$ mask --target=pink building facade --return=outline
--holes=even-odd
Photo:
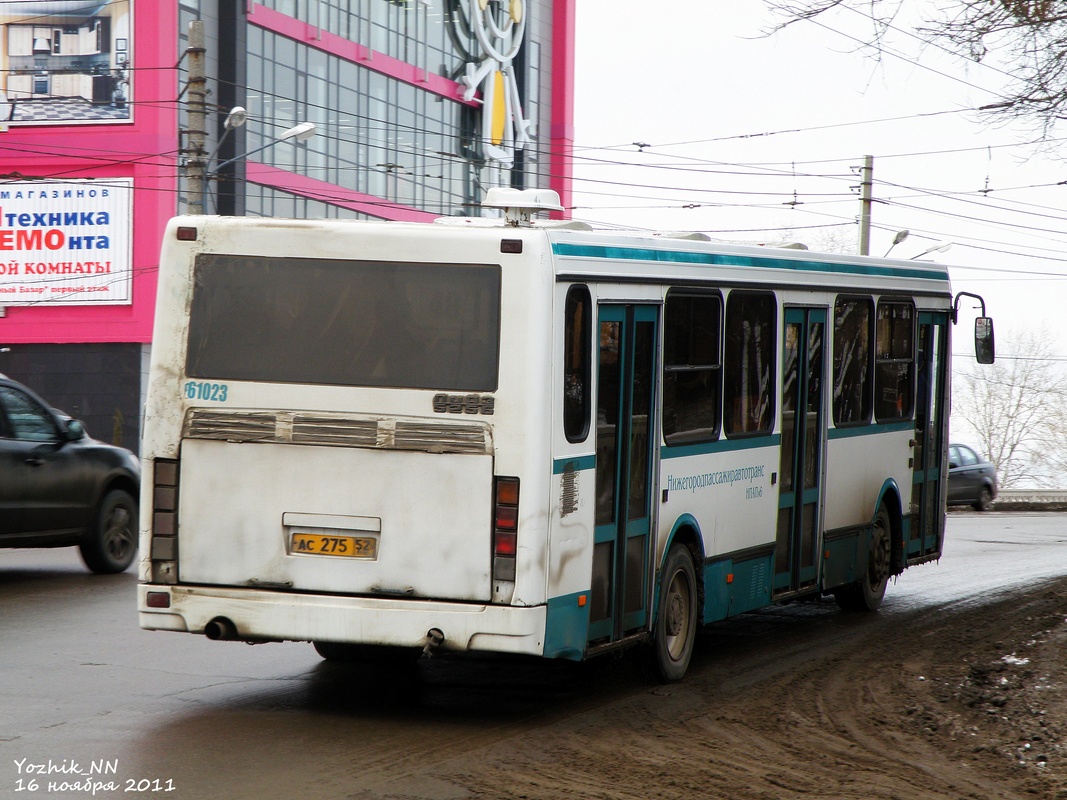
[[[51,1],[0,3],[1,75],[0,118],[0,372],[27,383],[55,406],[84,421],[92,435],[136,450],[151,341],[160,238],[169,217],[190,210],[189,163],[187,35],[190,21],[199,18],[207,31],[208,119],[204,150],[213,152],[203,202],[209,213],[425,220],[444,215],[476,215],[485,189],[494,185],[551,188],[569,205],[572,116],[574,0],[490,0],[483,11],[478,0],[239,0],[111,0],[89,8],[85,2]],[[277,142],[278,133],[305,120],[316,124],[316,135],[305,142]],[[236,105],[248,109],[247,123],[219,142],[227,110]],[[483,13],[494,14],[495,38],[485,36]]]
[[[0,371],[31,385],[53,405],[85,420],[92,435],[137,449],[142,375],[151,339],[159,243],[164,224],[176,209],[178,120],[175,77],[177,8],[169,3],[150,3],[151,13],[135,13],[132,0],[115,0],[95,8],[81,2],[5,3],[0,9],[0,46],[4,86],[0,140],[0,257],[5,265],[0,278]]]

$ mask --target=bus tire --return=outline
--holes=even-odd
[[[834,597],[840,607],[847,611],[874,611],[879,608],[884,598],[889,578],[891,555],[892,529],[890,516],[883,504],[876,515],[869,539],[867,561],[862,579],[835,592]]]
[[[127,491],[114,490],[105,494],[94,525],[85,534],[79,545],[79,550],[83,561],[92,572],[100,574],[113,574],[122,572],[128,568],[136,555],[138,540],[138,509],[136,501]]]
[[[681,680],[687,670],[693,651],[698,620],[697,607],[698,592],[694,567],[690,552],[684,545],[675,544],[670,549],[663,569],[660,586],[658,609],[653,642],[655,670],[658,678],[665,683]]]

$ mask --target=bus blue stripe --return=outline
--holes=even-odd
[[[573,464],[574,471],[581,471],[594,469],[596,465],[596,456],[591,454],[589,455],[558,458],[553,460],[553,475],[558,475],[563,473],[566,469],[568,465]]]
[[[914,429],[914,421],[910,420],[899,421],[899,422],[865,425],[843,428],[833,428],[828,431],[828,436],[830,440],[873,435],[894,432],[902,432]]]
[[[662,459],[668,459],[727,452],[732,452],[780,446],[781,438],[779,434],[737,439],[728,439],[688,445],[662,446],[660,453]]]
[[[728,452],[733,452],[780,446],[782,436],[778,434],[738,439],[724,439],[708,442],[685,445],[666,445],[661,447],[660,454],[662,459],[679,458]],[[829,439],[839,439],[906,431],[913,429],[914,421],[904,420],[898,422],[866,425],[844,428],[832,428],[827,431]],[[556,458],[553,462],[553,474],[558,475],[564,472],[568,464],[572,464],[575,471],[594,469],[596,461],[595,455]]]
[[[616,246],[585,245],[557,242],[552,244],[555,256],[628,261],[648,261],[715,266],[751,267],[769,269],[781,269],[804,272],[833,273],[866,276],[914,278],[948,283],[949,276],[946,268],[896,267],[882,264],[836,263],[802,260],[793,260],[731,255],[715,253],[651,249]]]

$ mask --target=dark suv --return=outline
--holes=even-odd
[[[131,451],[89,438],[81,423],[53,409],[28,388],[0,374],[0,547],[50,547],[78,545],[84,563],[96,573],[116,573],[125,570],[135,558],[139,528],[137,502],[140,473],[139,461]]]

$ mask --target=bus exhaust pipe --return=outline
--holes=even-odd
[[[205,634],[209,639],[214,641],[225,640],[234,640],[237,636],[236,628],[233,622],[226,618],[222,617],[218,617],[208,622],[205,628]]]
[[[423,650],[423,654],[427,657],[431,657],[436,649],[442,645],[445,640],[445,636],[441,630],[437,628],[432,628],[427,633],[425,639],[425,644]]]

